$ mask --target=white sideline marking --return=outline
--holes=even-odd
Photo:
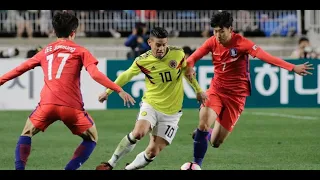
[[[281,117],[296,119],[305,119],[312,120],[316,120],[320,119],[318,117],[308,116],[300,116],[296,115],[284,114],[274,113],[258,112],[246,112],[245,114],[259,115],[266,116]]]

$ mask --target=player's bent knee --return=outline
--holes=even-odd
[[[95,142],[97,143],[98,141],[98,135],[97,134],[93,136],[90,136],[90,139]]]
[[[212,121],[213,120],[208,120],[210,119],[206,117],[201,119],[200,118],[199,126],[198,124],[198,129],[202,131],[208,131],[212,125],[214,120]]]
[[[141,140],[146,134],[146,133],[142,131],[138,130],[133,130],[132,135],[136,138],[134,139]]]
[[[209,130],[211,126],[206,123],[200,123],[198,127],[199,130],[204,131],[208,131]]]
[[[83,140],[88,141],[93,141],[97,143],[98,141],[98,137],[99,136],[95,135],[90,136],[92,135],[88,135],[88,133],[86,132],[84,133],[80,135],[79,135]]]
[[[32,129],[24,129],[21,134],[21,136],[27,136],[31,137],[35,135],[36,134],[42,130],[35,128]]]
[[[216,119],[217,117],[216,113],[212,110],[206,107],[205,107],[201,109],[200,114],[200,119],[198,127],[199,130],[204,131],[208,131]]]
[[[145,120],[138,120],[135,126],[133,132],[132,130],[132,135],[136,138],[134,139],[140,140],[150,131],[151,125],[149,121]]]
[[[89,141],[93,141],[97,143],[98,141],[98,134],[97,130],[95,126],[93,126],[87,130],[83,133],[79,135],[82,139],[83,137],[83,140]]]
[[[28,119],[23,130],[21,134],[21,136],[27,136],[31,137],[35,135],[36,134],[41,131],[41,130],[35,127],[32,123],[30,119]]]
[[[160,149],[158,148],[152,148],[154,149],[149,149],[149,151],[146,151],[146,153],[149,158],[153,158],[157,156],[160,152]]]
[[[153,158],[157,156],[165,147],[169,145],[169,143],[164,139],[158,136],[151,136],[150,142],[149,145],[146,150],[146,154],[147,154],[149,158]]]

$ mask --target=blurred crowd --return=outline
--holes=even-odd
[[[186,37],[206,37],[213,33],[209,25],[210,16],[220,10],[73,10],[80,21],[78,32],[78,36],[89,36],[102,37],[106,36],[115,37],[125,37],[129,36],[136,23],[141,22],[145,23],[147,27],[161,26],[167,29],[173,36]],[[273,36],[294,36],[298,30],[298,24],[297,10],[230,10],[234,17],[234,30],[243,33],[247,36],[262,36],[266,37]],[[18,37],[43,37],[52,36],[51,16],[58,10],[0,10],[0,35],[3,36],[7,34]]]
[[[77,34],[77,36],[87,36],[87,34],[101,31],[103,32],[106,28],[97,27],[99,24],[94,23],[92,20],[98,20],[102,21],[107,18],[117,21],[121,16],[125,15],[125,19],[136,19],[140,21],[141,17],[149,21],[151,21],[156,18],[157,12],[156,10],[144,10],[142,15],[141,10],[116,10],[112,11],[111,17],[109,17],[110,13],[106,14],[107,10],[94,10],[96,11],[78,10],[0,10],[0,29],[2,36],[11,35],[10,33],[16,33],[12,36],[21,37],[26,37],[30,38],[35,37],[49,37],[53,36],[53,29],[51,24],[51,20],[53,15],[56,11],[66,11],[73,12],[79,18],[80,22]],[[117,29],[108,28],[106,31],[113,37],[120,37]],[[92,30],[93,25],[94,29]]]
[[[318,46],[313,46],[310,42],[308,38],[303,36],[303,37],[300,38],[298,42],[297,48],[292,52],[291,57],[293,59],[320,59],[320,47]]]
[[[50,37],[54,36],[51,20],[53,15],[56,11],[68,11],[76,14],[79,19],[79,25],[77,32],[77,37],[100,37],[107,36],[116,38],[125,37],[124,46],[129,47],[130,51],[127,54],[127,59],[132,59],[149,50],[150,48],[147,42],[148,38],[149,29],[154,26],[165,26],[171,37],[203,37],[207,38],[213,35],[212,30],[209,25],[210,15],[219,10],[182,10],[178,11],[158,10],[77,10],[0,10],[0,36],[8,36],[20,38],[25,37],[29,38],[40,37]],[[277,11],[271,12],[259,10],[232,10],[235,18],[234,30],[248,37],[252,36],[259,37],[279,36],[286,37],[294,37],[297,33],[297,26],[298,22],[294,11]],[[320,48],[313,47],[307,37],[301,37],[297,43],[297,48],[292,52],[291,57],[293,59],[304,58],[320,59]],[[5,50],[0,51],[0,58],[9,58],[19,55],[19,50],[16,48],[10,48]],[[30,56],[38,51],[42,47],[36,47],[29,50],[26,56]],[[191,49],[188,45],[184,47],[186,53],[190,55],[196,49]]]
[[[148,30],[145,24],[143,23],[137,23],[135,28],[133,29],[132,34],[128,37],[124,43],[125,46],[130,47],[131,51],[127,53],[127,59],[133,59],[141,54],[146,52],[146,51],[150,50],[150,47],[147,42],[148,38]],[[301,36],[298,41],[296,49],[294,49],[290,57],[292,59],[320,59],[320,47],[316,46],[312,46],[309,40],[306,36]],[[183,47],[187,57],[191,55],[195,50],[190,47],[190,46],[187,45]],[[213,35],[213,34],[207,31],[203,31],[204,37],[209,37]]]
[[[9,34],[13,32],[15,32],[15,36],[19,38],[23,37],[25,32],[25,36],[29,38],[33,38],[34,36],[34,30],[38,30],[39,35],[36,36],[45,37],[50,37],[54,35],[53,33],[53,29],[51,21],[52,19],[53,13],[54,13],[59,10],[1,10],[1,17],[5,17],[2,21],[1,23],[3,28],[2,29],[3,34],[7,33]],[[78,35],[80,36],[84,36],[84,31],[82,23],[79,27],[78,31],[79,31]],[[80,16],[84,17],[84,12],[80,12]]]

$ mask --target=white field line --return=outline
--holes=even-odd
[[[258,115],[265,116],[281,117],[296,119],[303,119],[312,120],[316,120],[320,119],[318,117],[310,116],[303,116],[295,115],[285,114],[275,113],[259,112],[244,112],[244,114]]]

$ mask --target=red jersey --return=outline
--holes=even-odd
[[[44,86],[41,92],[41,97],[40,104],[53,104],[66,106],[81,110],[83,110],[84,103],[83,102],[80,85],[80,74],[83,67],[85,67],[93,79],[108,88],[109,87],[119,92],[122,88],[110,81],[110,80],[99,71],[98,71],[96,66],[98,62],[88,50],[70,40],[63,39],[52,43],[43,48],[40,52],[0,78],[0,85],[11,79],[15,78],[30,69],[32,69],[37,66],[41,66],[44,74]]]
[[[294,65],[280,59],[272,56],[263,50],[248,39],[239,34],[233,33],[231,39],[227,46],[224,46],[213,36],[206,40],[204,44],[199,48],[188,58],[187,62],[189,66],[193,67],[196,61],[202,58],[202,57],[210,52],[212,53],[212,62],[214,66],[214,76],[211,82],[209,90],[214,90],[221,93],[226,94],[236,95],[243,96],[249,96],[251,93],[251,87],[249,65],[249,55],[259,58],[269,63],[279,66],[288,70],[293,70]]]

